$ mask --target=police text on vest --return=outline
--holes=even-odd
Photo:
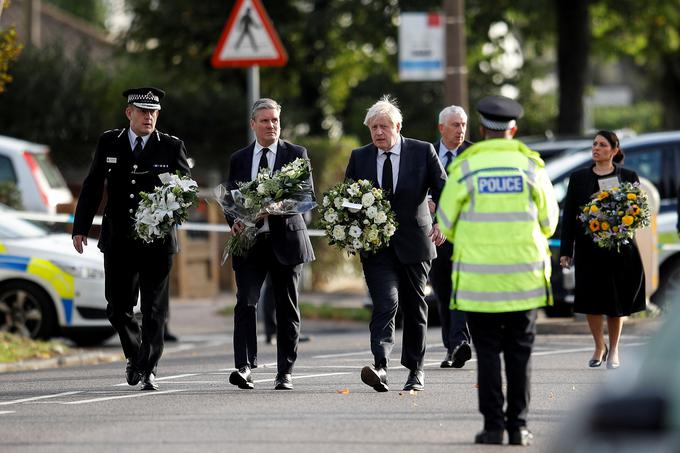
[[[481,193],[491,194],[504,193],[517,193],[523,191],[523,180],[522,176],[494,176],[490,177],[478,177],[478,192]]]

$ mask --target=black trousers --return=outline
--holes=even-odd
[[[260,234],[252,248],[245,257],[234,257],[233,262],[237,286],[236,303],[234,315],[234,351],[236,368],[251,365],[257,354],[257,305],[263,283],[268,274],[271,278],[272,291],[275,303],[277,326],[277,372],[282,373],[291,373],[296,360],[301,320],[298,305],[298,283],[303,264],[287,265],[280,263],[273,252],[271,240],[268,234]]]
[[[536,310],[501,313],[483,313],[467,312],[467,318],[478,361],[479,409],[484,418],[484,430],[512,430],[526,425],[530,395],[530,358],[536,331]],[[504,412],[500,355],[502,352],[504,358],[507,387],[507,406]]]
[[[361,259],[365,278],[373,304],[373,311],[369,326],[372,352],[374,356],[376,366],[387,368],[391,351],[394,345],[395,319],[398,307],[401,306],[403,317],[403,331],[401,364],[411,370],[422,369],[426,346],[426,339],[428,308],[424,296],[430,262],[426,261],[410,264],[404,264],[399,261],[392,247],[388,247],[374,254],[361,255]]]
[[[273,292],[271,277],[267,276],[262,287],[260,295],[259,304],[260,312],[257,314],[262,316],[265,330],[265,335],[269,338],[274,337],[277,331],[276,312],[275,302]]]
[[[443,344],[450,351],[460,344],[464,342],[470,343],[470,334],[467,325],[465,313],[459,310],[452,310],[449,308],[452,288],[452,265],[451,258],[454,245],[447,241],[437,247],[437,257],[433,260],[431,269],[429,275],[430,282],[438,302]]]
[[[163,338],[169,303],[169,276],[174,256],[165,249],[147,247],[132,240],[127,245],[113,248],[104,252],[105,278],[105,295],[107,302],[107,316],[119,336],[125,356],[133,361],[141,372],[156,372],[156,368],[163,351],[164,342]],[[139,297],[140,296],[142,319],[141,329],[133,314],[133,310]]]

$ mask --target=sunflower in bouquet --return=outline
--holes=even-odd
[[[385,197],[382,189],[375,187],[372,182],[365,180],[354,181],[348,180],[331,188],[324,194],[322,203],[323,209],[323,215],[320,223],[326,234],[329,244],[345,251],[350,255],[360,252],[375,252],[387,246],[397,227],[397,223],[389,201]]]
[[[646,194],[640,188],[639,183],[624,182],[618,187],[606,190],[602,190],[592,195],[591,201],[582,207],[579,218],[584,225],[586,233],[599,247],[619,250],[621,245],[629,244],[635,234],[635,230],[648,226],[650,222],[650,211]]]

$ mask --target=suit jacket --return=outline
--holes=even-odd
[[[178,249],[175,230],[164,239],[148,244],[134,238],[134,215],[140,201],[140,192],[152,192],[156,186],[161,186],[159,174],[180,172],[189,176],[190,172],[186,157],[186,148],[180,139],[158,131],[153,131],[138,159],[133,154],[128,135],[128,128],[109,130],[100,137],[89,172],[84,181],[76,209],[73,228],[73,235],[87,235],[102,198],[106,182],[107,199],[98,246],[104,253],[120,246],[128,246],[132,240],[140,246],[166,249],[168,253],[175,253]]]
[[[297,214],[290,216],[268,216],[273,249],[278,260],[284,265],[295,265],[313,261],[315,257],[303,215]],[[248,146],[237,151],[231,156],[229,175],[227,183],[228,191],[238,188],[237,182],[244,182],[252,180],[252,165],[255,143],[253,142]],[[297,158],[308,158],[306,148],[285,141],[279,140],[277,147],[276,157],[273,171],[280,170],[284,165],[293,161]],[[234,257],[234,267],[238,266],[239,257]],[[227,217],[228,223],[232,226],[234,219]],[[310,185],[313,183],[310,176]]]
[[[453,249],[453,244],[446,239],[442,244],[437,247],[437,259],[433,264],[433,268],[440,262],[450,268],[450,261]],[[465,140],[457,149],[456,155],[453,160],[454,160],[461,156],[468,147],[472,146],[472,142]],[[432,144],[437,155],[439,155],[439,148],[441,141],[441,139]],[[448,169],[445,170],[448,176]]]
[[[400,262],[408,264],[432,260],[436,255],[435,247],[428,235],[432,227],[432,220],[427,203],[428,190],[437,203],[446,179],[446,175],[434,149],[430,143],[408,138],[401,137],[401,152],[397,185],[391,203],[398,225],[395,233],[390,242]],[[376,187],[380,187],[377,177],[377,162],[378,148],[372,143],[352,151],[346,171],[345,178],[355,180],[364,179],[372,181]]]

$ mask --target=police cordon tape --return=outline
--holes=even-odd
[[[7,215],[26,220],[47,223],[55,223],[72,224],[75,217],[71,214],[50,214],[38,212],[15,211],[13,212],[4,212],[0,215]],[[190,231],[219,232],[227,233],[231,231],[230,227],[226,224],[199,223],[197,222],[184,222],[178,229]],[[309,229],[308,231],[310,236],[318,237],[325,236],[324,230]],[[93,225],[101,225],[102,220],[102,216],[94,216]]]
[[[16,211],[12,212],[3,212],[2,215],[8,215],[27,220],[48,223],[59,223],[72,224],[74,219],[73,214],[49,214],[38,212]],[[226,224],[196,223],[198,222],[186,222],[179,227],[181,230],[211,232],[220,232],[227,233],[231,231],[230,227]],[[668,244],[659,244],[657,248],[661,251],[680,251],[680,243],[672,243]],[[316,229],[308,230],[310,236],[315,237],[320,237],[325,236],[325,231]],[[550,239],[548,244],[552,247],[560,247],[560,239]],[[101,225],[102,216],[94,216],[93,225]]]

